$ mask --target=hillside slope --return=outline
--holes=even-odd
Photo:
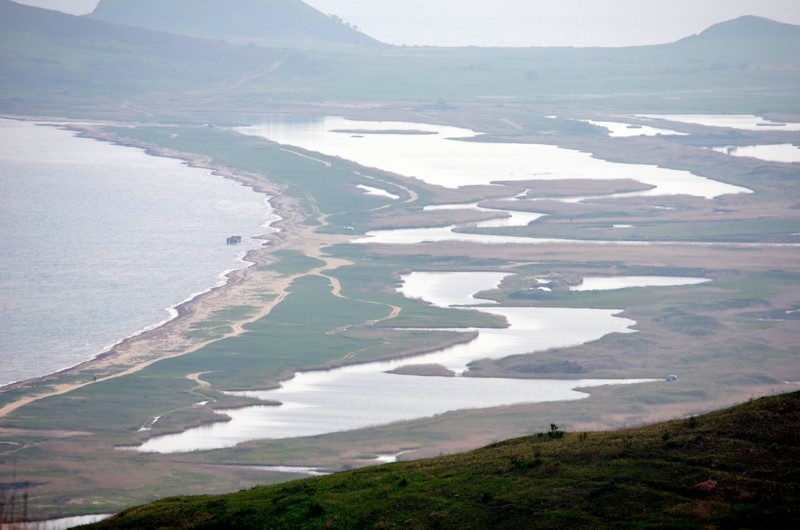
[[[336,19],[328,16],[299,0],[238,0],[234,2],[222,0],[101,0],[92,14],[86,16],[93,19],[196,37],[225,39],[234,42],[249,42],[270,46],[284,46],[310,44],[334,44],[354,46],[374,46],[380,43]]]
[[[797,87],[800,82],[800,28],[753,17],[730,21],[673,44],[627,48],[462,48],[458,49],[324,46],[316,51],[239,46],[216,40],[194,38],[34,8],[0,0],[0,111],[8,113],[64,115],[77,109],[90,110],[92,115],[124,115],[129,102],[151,114],[197,116],[198,109],[229,108],[248,113],[270,101],[534,101],[561,105],[567,103],[638,112],[687,111],[737,113],[800,112]],[[249,22],[240,8],[234,21],[220,15],[220,26],[247,30]],[[217,0],[204,0],[196,5],[208,8]],[[137,2],[118,3],[128,11]],[[176,6],[180,0],[171,0],[163,6]],[[202,121],[216,121],[216,117],[197,117]],[[295,8],[305,6],[300,2],[288,3]],[[209,11],[200,20],[215,18]],[[252,16],[256,22],[263,9]],[[329,23],[333,20],[315,12]]]
[[[560,435],[556,427],[550,433],[507,441],[468,453],[414,462],[391,464],[225,495],[168,499],[127,511],[93,527],[100,529],[147,528],[639,528],[791,528],[800,522],[800,393],[760,399],[706,415],[641,428],[611,432]]]
[[[127,98],[131,95],[156,92],[171,93],[232,85],[244,78],[255,75],[273,77],[301,73],[309,64],[301,53],[287,50],[279,51],[187,37],[102,22],[0,0],[0,107],[12,109],[15,101],[27,101],[37,106],[44,104],[55,105],[61,100],[95,97]]]
[[[743,16],[732,20],[716,24],[698,34],[684,38],[670,46],[674,49],[689,53],[713,54],[722,59],[746,61],[755,60],[771,63],[795,62],[797,56],[796,51],[800,45],[800,26],[787,24],[756,16]]]

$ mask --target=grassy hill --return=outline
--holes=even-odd
[[[299,0],[238,0],[234,2],[222,0],[101,0],[95,10],[88,17],[97,20],[198,37],[225,39],[234,42],[249,42],[269,46],[332,44],[352,46],[376,46],[380,43],[337,18],[328,16]]]
[[[548,433],[506,441],[468,453],[411,462],[391,464],[224,495],[172,498],[129,510],[92,528],[104,529],[145,528],[647,528],[791,528],[800,522],[800,392],[752,401],[730,409],[646,427],[618,431],[564,434],[554,425]]]

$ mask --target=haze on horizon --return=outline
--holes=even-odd
[[[800,25],[800,3],[794,0],[640,0],[562,0],[555,2],[544,0],[381,0],[379,10],[374,0],[305,0],[308,4],[327,14],[336,14],[349,23],[356,25],[365,33],[383,42],[399,45],[468,46],[576,46],[623,46],[667,43],[698,33],[714,24],[746,15],[755,15],[786,23]],[[86,14],[93,10],[99,0],[13,0],[21,3],[77,14]]]

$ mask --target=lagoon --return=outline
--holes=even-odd
[[[598,339],[610,333],[631,333],[634,321],[617,316],[617,310],[511,307],[503,307],[475,297],[478,292],[495,288],[507,274],[492,272],[416,272],[403,276],[401,292],[408,297],[420,297],[437,306],[474,308],[503,317],[508,321],[508,328],[463,328],[463,332],[478,331],[478,337],[470,342],[415,357],[347,366],[339,369],[299,372],[275,390],[239,392],[231,394],[281,402],[280,406],[253,406],[240,409],[215,411],[229,417],[230,421],[215,423],[176,434],[152,438],[139,447],[138,451],[168,453],[230,447],[246,441],[318,435],[428,417],[456,410],[585,398],[589,395],[579,389],[612,384],[633,384],[655,381],[651,379],[584,379],[580,380],[508,379],[468,377],[431,377],[393,374],[390,370],[413,364],[438,364],[460,374],[472,361],[485,358],[497,359],[512,355],[577,345]]]
[[[623,138],[641,136],[686,136],[689,134],[668,129],[658,128],[650,126],[610,121],[580,120],[581,121],[606,129],[610,137]]]
[[[453,189],[471,185],[488,185],[514,181],[575,179],[631,179],[651,185],[652,189],[632,194],[642,196],[683,194],[711,198],[726,194],[747,193],[747,189],[711,180],[686,171],[663,168],[651,165],[610,162],[580,151],[549,145],[500,142],[480,142],[480,133],[468,129],[422,123],[353,120],[329,116],[323,118],[300,120],[275,117],[262,124],[236,128],[237,132],[355,162],[361,165],[419,179],[427,183]],[[351,134],[356,129],[359,134]]]
[[[713,148],[714,151],[732,156],[741,157],[751,157],[767,161],[787,163],[796,163],[800,162],[800,147],[792,144],[770,144],[772,145],[729,146]]]
[[[719,127],[753,131],[786,131],[793,132],[800,131],[800,123],[793,122],[785,123],[771,121],[759,116],[751,115],[696,114],[641,114],[636,116],[638,117],[713,127]]]
[[[481,207],[478,203],[470,203],[468,204],[446,204],[425,206],[422,211],[453,210],[470,210],[493,213],[497,214],[497,217],[483,221],[478,222],[473,225],[478,228],[524,227],[546,215],[544,214],[531,212]]]
[[[710,282],[710,278],[686,277],[652,276],[616,276],[614,277],[584,277],[581,284],[569,287],[571,291],[582,291],[611,290],[635,287],[653,287],[682,286],[695,285]]]

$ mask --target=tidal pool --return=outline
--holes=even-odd
[[[232,394],[281,402],[280,406],[262,405],[216,412],[230,416],[230,421],[211,424],[176,434],[153,438],[139,447],[138,451],[168,453],[229,447],[249,440],[286,438],[324,434],[428,417],[456,410],[493,407],[516,404],[579,399],[589,396],[578,389],[611,384],[631,384],[655,381],[651,379],[584,379],[580,380],[502,379],[466,377],[430,377],[392,374],[387,372],[410,364],[438,364],[458,373],[463,372],[471,361],[484,358],[501,358],[512,355],[577,345],[596,340],[610,333],[632,333],[634,321],[617,316],[618,310],[504,307],[475,298],[476,293],[497,287],[506,274],[493,272],[416,272],[403,277],[401,292],[408,297],[420,297],[437,306],[467,307],[504,317],[509,325],[505,328],[462,328],[463,332],[478,331],[477,338],[469,342],[415,357],[349,366],[333,370],[298,372],[277,390],[238,392]]]
[[[471,185],[487,185],[511,181],[578,179],[632,179],[655,187],[635,195],[672,195],[683,194],[711,198],[726,194],[747,193],[747,189],[711,180],[686,171],[663,168],[651,165],[610,162],[580,151],[550,145],[475,141],[480,133],[468,129],[420,123],[348,120],[340,117],[329,117],[300,121],[277,117],[264,124],[235,128],[242,134],[262,137],[275,142],[353,161],[365,167],[376,168],[444,187],[455,188]],[[356,129],[359,135],[351,134]]]

